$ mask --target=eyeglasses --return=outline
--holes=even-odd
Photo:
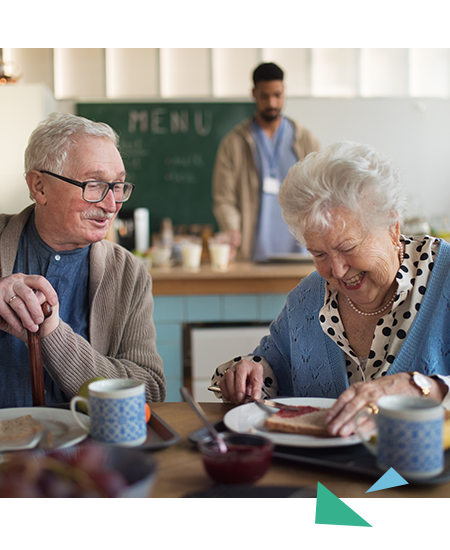
[[[128,200],[134,188],[134,184],[126,182],[116,182],[112,183],[96,181],[79,182],[75,180],[44,170],[39,172],[49,175],[71,184],[82,188],[82,196],[85,201],[93,203],[100,202],[104,199],[110,190],[112,190],[115,201],[119,203],[122,203]]]

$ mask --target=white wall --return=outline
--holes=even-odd
[[[287,98],[285,113],[312,131],[318,138],[323,146],[338,140],[351,140],[370,144],[380,149],[393,158],[404,171],[404,182],[408,195],[418,198],[423,207],[423,213],[429,220],[435,216],[450,215],[450,153],[450,102],[444,99],[380,98],[350,98]],[[57,102],[48,88],[42,84],[23,84],[15,86],[0,86],[0,117],[2,130],[0,134],[0,160],[2,165],[0,211],[8,213],[18,212],[30,203],[27,187],[23,177],[23,156],[29,135],[39,122],[54,110],[74,112],[72,103],[65,101]]]
[[[0,86],[0,163],[1,167],[0,190],[0,213],[17,213],[31,203],[26,183],[24,177],[24,152],[30,135],[39,122],[45,118],[49,113],[58,110],[58,105],[49,89],[44,84],[31,84],[16,86],[12,85]]]
[[[285,113],[312,131],[324,146],[339,140],[349,140],[373,145],[395,160],[404,172],[403,180],[408,195],[418,197],[423,207],[423,213],[428,218],[441,215],[450,215],[450,101],[441,99],[376,99],[372,98],[336,99],[307,98],[303,99],[289,98],[286,103]]]

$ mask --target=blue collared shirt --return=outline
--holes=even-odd
[[[261,201],[258,224],[254,242],[252,259],[256,261],[264,261],[273,254],[299,252],[299,246],[296,240],[289,231],[288,227],[282,218],[281,208],[278,203],[278,195],[264,192],[262,183],[266,177],[272,177],[282,183],[285,178],[290,167],[296,163],[298,159],[293,149],[294,133],[294,126],[285,118],[283,118],[274,136],[270,138],[259,126],[254,119],[252,125],[252,132],[256,145],[256,153],[255,163],[259,173],[262,190],[261,195]]]
[[[60,318],[72,327],[74,332],[89,341],[89,298],[88,291],[89,269],[89,246],[69,251],[56,252],[41,239],[35,227],[33,212],[20,237],[13,273],[37,274],[46,277],[58,294]],[[0,408],[32,406],[31,384],[28,348],[22,341],[0,330]],[[69,397],[54,383],[44,365],[44,375],[45,397],[47,405],[69,401]]]

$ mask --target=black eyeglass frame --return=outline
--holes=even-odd
[[[80,182],[51,172],[46,170],[39,170],[40,173],[47,174],[66,182],[79,187],[82,188],[82,193],[83,199],[87,202],[94,203],[101,202],[107,195],[111,189],[114,197],[114,187],[117,185],[122,185],[126,184],[131,187],[130,195],[125,199],[121,201],[115,201],[118,203],[122,203],[127,201],[130,197],[135,185],[131,183],[127,182],[115,182],[111,183],[107,182],[101,182],[92,180],[85,182]],[[89,200],[84,197],[85,189],[89,183],[103,183],[109,186],[102,198],[94,201],[93,200]]]

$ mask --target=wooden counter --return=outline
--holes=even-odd
[[[153,295],[157,296],[180,295],[233,294],[288,293],[298,284],[300,280],[310,274],[315,269],[313,263],[277,263],[261,264],[249,262],[237,262],[231,264],[226,272],[216,272],[212,270],[210,265],[202,265],[198,272],[192,272],[184,271],[181,266],[165,267],[156,267],[149,269],[153,280]]]

